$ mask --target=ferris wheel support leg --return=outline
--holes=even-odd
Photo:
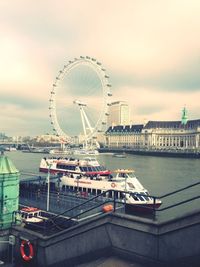
[[[86,141],[85,145],[87,148],[87,144],[86,135],[87,137],[86,130],[85,121],[84,116],[84,112],[82,107],[80,107],[81,121],[82,121],[83,129],[85,137],[85,141],[86,139],[85,143]]]
[[[85,118],[85,120],[91,133],[93,132],[93,128],[92,128],[87,116],[84,110],[85,109],[82,109],[84,118]]]

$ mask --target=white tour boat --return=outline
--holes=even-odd
[[[48,171],[52,174],[58,175],[70,174],[74,176],[75,177],[79,175],[91,175],[96,176],[94,175],[106,176],[110,174],[111,172],[101,165],[99,163],[95,158],[90,157],[86,157],[82,159],[68,158],[61,158],[63,157],[55,158],[57,157],[49,158],[45,158],[45,157],[41,159],[39,171],[47,173]]]
[[[127,169],[129,170],[119,169],[113,172],[113,176],[111,175],[107,176],[91,175],[84,176],[80,175],[65,175],[60,178],[60,185],[63,191],[77,192],[81,195],[86,197],[90,195],[98,195],[108,190],[113,190],[106,193],[105,196],[107,198],[113,198],[115,193],[116,200],[125,203],[126,209],[129,211],[133,210],[152,211],[152,209],[157,208],[161,205],[161,201],[150,196],[148,192],[139,181],[134,174],[134,170]],[[146,209],[149,207],[151,209]]]

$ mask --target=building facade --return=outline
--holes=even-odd
[[[150,121],[144,125],[110,126],[105,134],[106,146],[110,148],[120,148],[141,149],[164,150],[187,150],[200,151],[200,119],[196,120],[192,120],[183,121]]]
[[[124,101],[114,101],[116,102],[112,102],[109,107],[108,125],[108,126],[119,125],[129,125],[130,123],[130,109],[128,104]]]

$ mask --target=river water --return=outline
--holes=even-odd
[[[101,164],[105,165],[108,169],[113,170],[120,168],[124,169],[129,168],[134,169],[137,177],[144,187],[148,190],[151,195],[159,197],[163,195],[200,181],[200,159],[171,158],[169,157],[158,157],[138,155],[126,155],[126,158],[121,158],[113,157],[112,154],[101,154],[96,157]],[[39,166],[41,158],[48,155],[37,153],[24,153],[20,151],[6,152],[6,154],[12,161],[21,173],[28,172],[39,174]],[[159,212],[157,216],[161,221],[167,218],[174,218],[186,212],[198,209],[200,205],[200,198],[184,205],[178,206],[162,212]],[[199,195],[200,190],[200,186],[196,186],[184,191],[181,193],[161,199],[163,203],[160,207],[165,207],[195,196]]]

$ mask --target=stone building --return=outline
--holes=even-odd
[[[184,107],[181,121],[150,121],[143,125],[133,125],[119,126],[109,127],[105,134],[106,146],[112,148],[121,148],[142,149],[165,150],[200,150],[200,119],[194,120],[187,120],[187,113]]]

